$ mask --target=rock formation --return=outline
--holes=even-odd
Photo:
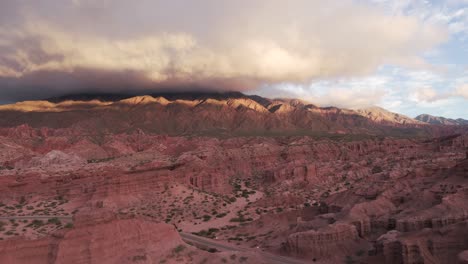
[[[322,108],[297,100],[275,100],[238,94],[210,96],[200,95],[181,97],[167,95],[76,101],[26,102],[0,108],[0,263],[62,263],[67,261],[79,263],[156,263],[160,261],[190,263],[262,263],[262,252],[284,255],[318,263],[362,262],[367,263],[464,263],[467,248],[468,192],[468,135],[464,126],[432,126],[378,109],[365,112],[334,108]],[[185,245],[176,231],[204,237],[224,245],[224,253],[209,247]],[[228,247],[240,247],[237,251]]]

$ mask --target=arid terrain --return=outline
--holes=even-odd
[[[227,94],[160,95],[117,98],[111,96],[58,98],[47,101],[29,101],[0,107],[0,263],[406,263],[468,263],[468,126],[461,124],[430,124],[378,108],[351,110],[327,107],[323,108],[297,100],[273,100],[231,92]]]

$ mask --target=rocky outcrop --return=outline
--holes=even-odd
[[[457,263],[457,254],[468,246],[468,241],[466,240],[467,230],[467,222],[462,222],[457,224],[451,225],[438,231],[427,229],[420,233],[411,233],[407,234],[394,230],[382,236],[377,240],[378,250],[382,252],[385,257],[386,263],[402,263],[406,264],[425,263]]]
[[[461,252],[457,255],[458,260],[458,264],[468,264],[468,250],[465,250]]]
[[[440,228],[456,223],[462,222],[468,219],[468,213],[462,213],[457,215],[447,215],[443,217],[427,218],[426,219],[422,218],[401,219],[396,221],[396,230],[403,232],[408,232],[421,230],[425,228]]]
[[[45,264],[51,263],[49,257],[49,253],[52,249],[52,245],[53,241],[51,238],[36,240],[25,240],[20,238],[15,240],[0,241],[0,262],[3,263],[28,264],[31,263]]]
[[[296,161],[292,163],[288,164],[283,168],[278,170],[275,170],[273,174],[275,181],[281,181],[289,179],[300,182],[308,183],[312,183],[320,179],[317,174],[317,167],[315,164],[303,165],[296,165]]]
[[[55,263],[132,263],[136,259],[143,259],[145,263],[153,263],[161,260],[168,253],[183,242],[173,227],[166,224],[160,224],[144,221],[130,219],[132,220],[119,220],[93,226],[87,226],[74,229],[64,234],[57,244],[55,254]]]
[[[162,260],[169,258],[177,246],[189,247],[182,240],[172,225],[156,223],[139,219],[123,219],[123,220],[104,218],[100,221],[89,221],[79,224],[71,230],[60,231],[51,237],[37,240],[18,240],[0,241],[0,263],[15,263],[19,264],[34,263],[43,264],[56,263],[81,263],[85,264],[100,263],[158,263]]]
[[[288,253],[295,255],[314,257],[318,258],[320,257],[335,255],[337,251],[342,252],[352,251],[353,245],[359,238],[358,233],[355,226],[346,224],[333,224],[319,230],[312,230],[301,232],[291,234],[288,238],[286,244],[286,249]]]

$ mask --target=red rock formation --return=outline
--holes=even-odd
[[[457,259],[457,254],[468,246],[468,241],[466,241],[467,229],[467,222],[463,222],[443,229],[439,232],[428,229],[420,233],[412,233],[406,234],[394,231],[392,231],[378,239],[383,245],[383,253],[387,263],[402,263],[406,264],[417,263],[456,263]]]
[[[15,240],[0,241],[0,262],[3,263],[28,264],[31,263],[50,263],[49,258],[49,253],[51,249],[52,240],[51,238],[36,240],[24,240],[19,238]]]
[[[468,250],[463,250],[465,251],[460,252],[457,257],[458,257],[458,263],[461,264],[467,264],[468,262]]]
[[[356,243],[359,238],[355,226],[344,224],[334,224],[316,231],[312,230],[301,232],[291,234],[287,239],[286,248],[289,253],[296,255],[320,258],[326,256],[332,256],[338,252],[344,253],[348,252],[352,252]]]
[[[94,226],[82,227],[77,228],[65,233],[58,243],[55,254],[55,263],[132,263],[136,257],[142,256],[146,263],[153,263],[162,260],[167,253],[183,243],[173,227],[165,224],[159,224],[138,220],[125,220],[115,221]]]
[[[438,263],[451,263],[459,252],[468,248],[456,231],[462,233],[468,210],[466,136],[458,135],[428,140],[366,137],[358,140],[352,138],[282,137],[238,137],[166,136],[152,122],[161,122],[162,127],[168,124],[154,116],[154,110],[169,111],[194,111],[197,118],[206,117],[208,125],[185,119],[169,128],[172,132],[202,130],[214,127],[226,129],[251,129],[250,122],[261,121],[273,128],[292,125],[295,118],[321,113],[328,118],[343,118],[333,129],[349,121],[339,109],[313,109],[305,114],[293,107],[302,107],[298,102],[288,108],[279,107],[274,113],[287,121],[267,117],[275,107],[247,100],[235,101],[212,100],[193,102],[153,99],[145,97],[103,106],[106,110],[97,114],[94,108],[85,119],[68,112],[59,113],[65,118],[53,128],[39,128],[38,124],[0,129],[0,200],[6,205],[0,206],[0,214],[67,213],[74,216],[76,229],[59,232],[37,240],[13,242],[12,236],[2,233],[7,241],[0,243],[0,251],[5,252],[0,260],[11,261],[7,256],[18,256],[18,262],[36,257],[52,263],[50,255],[58,262],[70,254],[84,262],[92,261],[100,253],[116,262],[126,262],[128,257],[146,258],[151,263],[158,255],[147,243],[156,243],[140,230],[160,230],[140,220],[119,220],[115,215],[144,215],[153,219],[183,226],[190,232],[219,228],[215,236],[249,248],[261,247],[265,250],[279,252],[282,242],[289,253],[299,257],[335,257],[338,263],[347,255],[366,263],[376,263],[366,258],[370,243],[385,233],[396,234],[393,240],[380,240],[375,249],[375,258],[393,263],[427,261]],[[135,240],[136,249],[101,239],[114,233],[122,240]],[[224,127],[224,120],[210,111],[228,114],[226,123],[236,125]],[[123,122],[111,113],[125,108]],[[110,210],[110,214],[98,214],[99,207]],[[137,235],[120,234],[119,230],[133,232]],[[49,199],[63,206],[50,206]],[[100,114],[111,119],[102,122]],[[84,240],[92,236],[96,243]],[[83,254],[76,253],[82,248]]]
[[[119,220],[109,214],[94,214],[87,214],[81,218],[77,219],[78,224],[72,229],[59,231],[51,237],[35,240],[24,240],[20,239],[4,241],[0,241],[0,263],[45,263],[100,263],[158,263],[163,260],[171,262],[170,258],[174,258],[174,249],[179,246],[190,247],[183,242],[173,226],[139,219],[127,219]],[[199,251],[189,258],[179,257],[183,262],[198,261],[207,254]],[[220,261],[218,257],[212,257],[212,263]],[[192,252],[199,250],[192,248]]]

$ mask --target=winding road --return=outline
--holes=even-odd
[[[238,247],[233,245],[228,245],[212,239],[206,238],[183,232],[179,232],[180,235],[185,242],[188,242],[209,248],[214,248],[220,251],[229,251],[248,252],[255,253],[259,255],[269,262],[267,263],[278,264],[302,264],[309,263],[303,261],[287,257],[280,256],[258,250],[247,248]]]
[[[36,216],[34,215],[32,216],[8,216],[6,217],[0,216],[0,220],[46,220],[54,218],[56,218],[60,220],[67,220],[72,221],[73,217],[71,216],[58,216],[50,215],[52,216],[44,215],[40,215]]]

